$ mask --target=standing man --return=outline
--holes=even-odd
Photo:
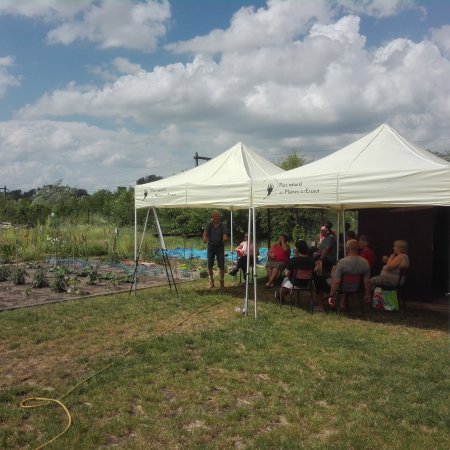
[[[323,271],[326,273],[331,273],[332,266],[336,263],[336,257],[337,253],[336,244],[336,239],[334,235],[331,230],[331,224],[327,224],[322,226],[320,232],[323,237],[318,247],[319,258],[322,262],[323,266]]]
[[[203,234],[203,242],[208,244],[207,249],[207,264],[209,279],[209,288],[214,288],[214,282],[213,267],[215,258],[217,258],[217,263],[219,268],[220,278],[220,287],[224,288],[225,257],[224,248],[224,242],[228,240],[226,224],[221,221],[221,214],[217,211],[213,211],[211,221],[205,226]]]

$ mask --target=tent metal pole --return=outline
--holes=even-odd
[[[255,215],[256,212],[254,206],[252,209],[252,213],[253,235],[253,273],[254,303],[254,308],[255,320],[257,317],[257,270],[256,266],[257,266],[256,237],[256,220]]]
[[[179,294],[173,274],[172,267],[171,269],[170,261],[167,255],[167,251],[163,235],[161,229],[157,212],[155,207],[152,207],[153,211],[156,225],[162,254],[165,267],[166,274],[170,288],[171,288],[171,280],[173,284],[178,298]]]
[[[136,260],[137,256],[137,209],[135,206],[134,217],[135,221],[134,234],[134,260]]]
[[[161,249],[161,255],[162,253],[167,278],[170,289],[171,289],[173,283],[178,299],[179,295],[177,287],[170,262],[170,260],[167,254],[167,250],[165,249]]]
[[[338,208],[337,215],[337,222],[336,235],[337,233],[336,240],[336,263],[339,259],[339,252],[341,237],[341,212]]]
[[[166,249],[166,248],[160,225],[159,220],[156,209],[155,207],[152,207],[155,219],[156,227],[157,227],[158,235],[159,240],[161,249],[167,250]]]
[[[251,241],[251,208],[249,208],[248,213],[248,226],[247,233],[248,237],[247,242],[247,258],[246,265],[245,288],[245,295],[243,313],[248,316],[248,306],[249,284],[249,269],[250,253],[249,244]]]
[[[234,256],[233,251],[234,247],[233,242],[233,212],[231,209],[230,214],[230,252],[232,256],[232,263],[234,263]]]
[[[143,244],[149,216],[150,211],[148,208],[143,230],[140,244],[139,249],[135,256],[135,264],[132,281],[130,288],[129,294],[131,294],[134,286],[134,291],[136,296],[137,286],[137,271],[139,259]]]

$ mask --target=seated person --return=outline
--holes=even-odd
[[[361,235],[358,241],[359,251],[359,255],[368,261],[370,268],[372,268],[375,261],[375,255],[374,251],[370,248],[370,242],[369,238],[365,235]]]
[[[295,279],[295,270],[313,270],[315,266],[315,261],[309,255],[309,249],[305,240],[297,240],[295,244],[295,256],[289,260],[286,267],[285,274],[286,276],[283,281],[280,292],[281,301],[283,301],[286,294],[289,291],[295,286],[302,287],[306,287],[308,284],[308,280],[301,280]]]
[[[348,240],[352,239],[356,239],[356,233],[352,230],[350,228],[350,224],[346,222],[345,225],[345,232],[339,234],[339,259],[344,258],[342,257],[347,256],[344,253],[345,244]]]
[[[354,275],[363,275],[364,289],[364,301],[370,300],[370,268],[367,260],[358,255],[358,241],[352,239],[346,242],[346,250],[347,256],[338,261],[332,280],[330,294],[328,302],[333,308],[336,304],[335,300],[337,291],[339,290],[342,276],[347,274]],[[345,305],[341,303],[341,308],[345,307]]]
[[[244,235],[244,240],[236,248],[237,253],[239,257],[235,265],[229,272],[230,276],[235,276],[242,269],[245,278],[245,274],[247,267],[247,256],[249,253],[250,257],[249,264],[253,266],[253,254],[254,250],[252,241],[248,246],[248,235],[246,232]],[[256,244],[256,256],[260,255],[259,254],[259,249]]]
[[[266,264],[267,280],[266,287],[269,288],[273,287],[273,283],[277,278],[284,270],[289,260],[291,251],[290,247],[287,243],[287,236],[284,234],[280,234],[278,241],[269,249],[268,254],[268,259]]]
[[[405,269],[409,267],[410,263],[407,252],[408,246],[407,242],[403,240],[396,240],[393,245],[393,252],[389,257],[385,256],[382,258],[385,263],[382,269],[380,275],[371,278],[370,283],[373,290],[376,287],[395,288],[398,284],[401,269]]]

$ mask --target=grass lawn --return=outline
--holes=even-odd
[[[67,423],[63,410],[55,405],[34,409],[22,409],[18,404],[27,397],[49,397],[62,400],[71,413],[73,423],[70,429],[48,447],[54,449],[92,449],[105,448],[144,449],[450,449],[450,364],[448,317],[429,312],[369,313],[365,321],[357,315],[337,317],[333,314],[310,314],[303,308],[280,307],[271,299],[272,291],[259,290],[258,319],[243,316],[235,310],[242,305],[243,287],[227,287],[224,292],[205,290],[206,280],[179,285],[180,298],[167,287],[138,291],[137,296],[124,294],[4,312],[0,314],[0,448],[36,448],[62,431]],[[65,395],[78,382],[110,364],[108,368]],[[121,358],[131,347],[135,350]]]

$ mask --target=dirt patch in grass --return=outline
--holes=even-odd
[[[93,283],[89,283],[89,277],[76,275],[82,271],[82,264],[61,266],[68,268],[70,272],[66,277],[72,279],[76,277],[77,281],[73,286],[67,285],[67,291],[57,292],[50,287],[33,288],[33,279],[38,268],[31,265],[18,265],[26,270],[25,284],[17,285],[10,281],[0,282],[0,311],[77,299],[130,291],[134,272],[134,262],[126,261],[112,265],[101,263],[95,261],[90,264],[95,267],[99,278]],[[169,282],[165,267],[150,263],[142,263],[138,265],[137,276],[137,289],[141,289],[156,286],[162,286],[170,283]],[[199,277],[195,272],[181,271],[175,268],[172,272],[175,282],[189,281]],[[55,277],[54,266],[49,265],[45,268],[48,269],[47,276],[50,282]],[[12,270],[16,269],[15,265]]]

